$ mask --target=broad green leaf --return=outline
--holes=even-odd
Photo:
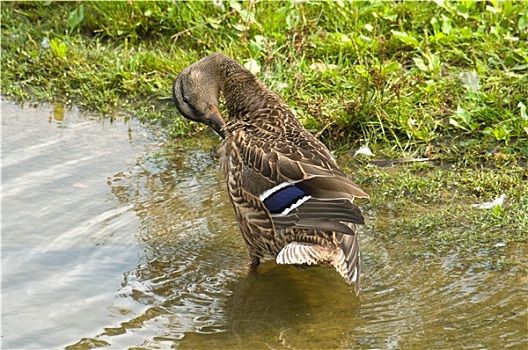
[[[210,17],[206,19],[206,23],[210,25],[213,29],[218,29],[216,30],[223,28],[221,20],[220,20],[216,18],[212,18]]]
[[[461,129],[466,130],[468,130],[465,126],[461,125],[458,121],[453,118],[450,118],[449,120],[449,124]]]
[[[526,30],[526,27],[528,27],[528,16],[527,14],[523,14],[525,15],[520,16],[518,21],[517,26],[520,31]]]
[[[442,16],[442,32],[447,35],[449,35],[451,31],[452,28],[451,21],[449,18],[443,15]]]
[[[466,19],[470,18],[469,17],[468,10],[465,4],[459,4],[455,6],[456,11],[457,9],[457,14],[461,16]]]
[[[422,58],[413,57],[413,60],[418,68],[423,71],[426,72],[430,71],[429,70],[428,66],[427,66]]]
[[[432,26],[435,33],[436,35],[439,32],[440,28],[438,19],[436,17],[432,17],[430,21],[430,23]]]
[[[249,61],[244,64],[244,67],[254,74],[255,74],[259,73],[261,69],[260,66],[256,60],[252,59],[249,60]]]
[[[356,39],[356,41],[359,45],[364,46],[371,45],[372,41],[373,40],[369,37],[363,35],[359,35]]]
[[[433,71],[440,68],[440,64],[441,64],[440,60],[438,56],[434,54],[426,53],[424,55],[428,62],[428,67],[430,71]]]
[[[520,109],[521,118],[524,120],[528,121],[528,116],[526,110],[527,109],[526,105],[521,102],[519,102],[518,106]]]
[[[235,11],[240,12],[242,8],[240,3],[234,0],[230,0],[229,2],[231,9],[232,7]]]
[[[445,0],[433,0],[433,3],[434,1],[437,5],[438,6],[442,8],[446,8]]]
[[[75,29],[84,19],[84,8],[82,2],[76,9],[69,13],[68,20],[68,24],[71,30]]]
[[[398,39],[406,44],[411,45],[415,47],[418,47],[420,44],[418,40],[412,36],[405,32],[396,31],[392,30],[393,37],[397,38]]]
[[[395,62],[391,62],[382,66],[382,70],[381,68],[383,74],[387,74],[394,71],[398,70],[401,68],[401,64],[399,62],[393,61]]]
[[[55,54],[57,56],[61,58],[64,58],[66,55],[67,48],[65,44],[59,39],[58,38],[54,38],[50,41],[50,45],[52,49],[52,50]]]
[[[471,117],[470,113],[466,110],[458,106],[457,109],[456,114],[466,125],[470,126],[471,121]]]

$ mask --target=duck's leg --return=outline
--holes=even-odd
[[[255,274],[257,273],[257,269],[260,263],[260,261],[259,257],[253,256],[251,256],[251,262],[249,270],[250,275],[251,274]]]

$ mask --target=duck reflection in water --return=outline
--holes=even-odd
[[[258,274],[251,273],[238,279],[230,289],[232,293],[227,299],[225,307],[226,317],[226,331],[221,333],[205,334],[194,332],[186,334],[179,346],[184,349],[215,348],[306,348],[307,346],[320,349],[327,348],[338,348],[356,343],[351,332],[360,317],[360,299],[352,297],[353,287],[343,284],[338,275],[333,276],[323,267],[313,267],[301,270],[291,266],[279,266],[271,262],[264,262]],[[321,330],[321,324],[326,324],[325,328]]]

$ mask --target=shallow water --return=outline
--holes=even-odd
[[[156,132],[123,117],[111,122],[58,106],[17,106],[5,100],[2,104],[2,344],[3,348],[159,348],[252,348],[437,349],[461,348],[524,349],[528,341],[527,318],[527,277],[517,271],[495,271],[460,263],[455,256],[412,259],[404,253],[420,242],[383,240],[384,230],[391,226],[370,224],[362,232],[362,291],[359,298],[334,270],[327,268],[298,269],[269,262],[259,267],[259,275],[247,275],[247,254],[240,237],[217,164],[210,151],[210,140],[195,142],[184,140],[169,152]],[[524,246],[508,248],[519,254],[527,254]],[[368,217],[369,222],[375,223],[377,218]]]

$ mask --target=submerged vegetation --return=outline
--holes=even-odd
[[[527,186],[528,128],[528,6],[522,1],[454,2],[439,0],[429,2],[341,1],[323,2],[217,1],[211,2],[136,1],[104,2],[11,2],[1,4],[2,23],[1,94],[10,98],[80,105],[104,115],[125,112],[149,122],[161,123],[172,137],[184,137],[203,127],[183,120],[171,105],[171,84],[183,68],[207,54],[218,50],[238,59],[285,99],[308,129],[317,134],[341,156],[340,161],[350,165],[354,159],[355,179],[371,193],[372,200],[363,207],[374,216],[391,217],[390,227],[381,222],[369,224],[372,231],[379,231],[388,239],[396,235],[422,240],[424,251],[442,253],[460,251],[471,257],[484,254],[492,267],[526,266],[525,248],[507,249],[528,240],[528,190]],[[428,162],[407,163],[387,168],[369,164],[367,157],[353,151],[366,144],[376,158],[429,158]],[[505,203],[486,210],[471,205],[491,201],[505,193]]]

